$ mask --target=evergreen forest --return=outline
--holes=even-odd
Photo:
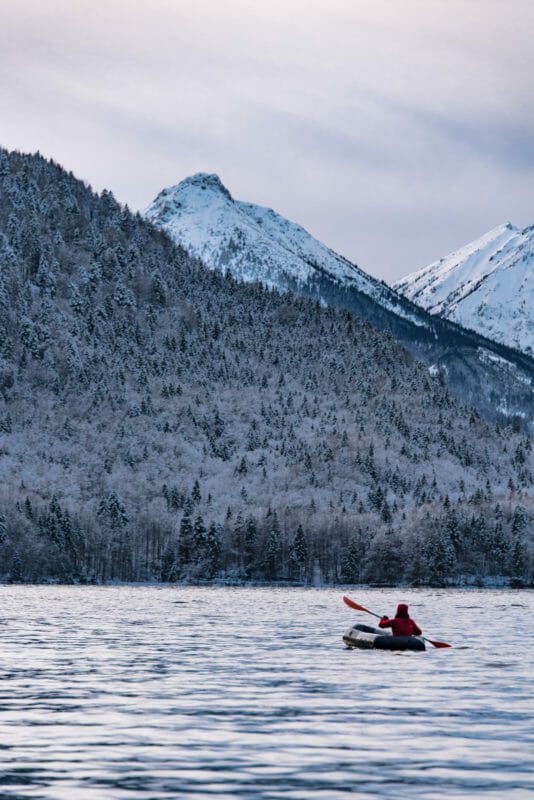
[[[109,190],[98,194],[59,165],[39,156],[0,151],[0,580],[15,582],[265,582],[442,585],[473,583],[532,584],[534,567],[533,455],[530,434],[516,420],[494,423],[453,397],[443,381],[385,333],[352,313],[257,284],[245,284],[192,258],[163,232],[117,202]]]

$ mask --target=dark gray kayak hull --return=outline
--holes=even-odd
[[[376,649],[394,651],[426,651],[425,642],[420,637],[414,636],[393,636],[390,634],[385,634],[382,630],[365,625],[358,624],[347,630],[343,636],[343,640],[349,648],[368,649]]]

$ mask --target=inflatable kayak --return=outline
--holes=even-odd
[[[377,649],[395,651],[411,650],[412,651],[425,651],[426,649],[423,639],[417,636],[394,636],[384,630],[361,624],[357,624],[346,631],[343,635],[343,640],[349,648],[370,649]]]

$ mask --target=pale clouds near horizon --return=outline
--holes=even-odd
[[[288,0],[266,4],[241,0],[178,0],[79,2],[22,0],[6,5],[0,32],[0,144],[11,149],[42,152],[99,189],[108,188],[133,208],[145,208],[160,189],[198,171],[217,172],[236,198],[274,207],[371,273],[393,281],[507,220],[522,226],[534,223],[534,109],[532,85],[534,70],[534,4],[529,0],[402,0]]]

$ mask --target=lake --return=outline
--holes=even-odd
[[[322,588],[74,587],[0,586],[0,631],[0,799],[107,800],[182,798],[249,798],[319,800],[354,797],[403,799],[486,798],[513,800],[534,797],[534,687],[532,679],[534,593],[527,590],[418,590]],[[399,601],[409,602],[410,612],[427,637],[452,643],[454,648],[415,653],[347,650],[340,637],[353,621],[374,624],[371,616],[349,610],[341,600],[344,593],[373,611],[393,615]]]

